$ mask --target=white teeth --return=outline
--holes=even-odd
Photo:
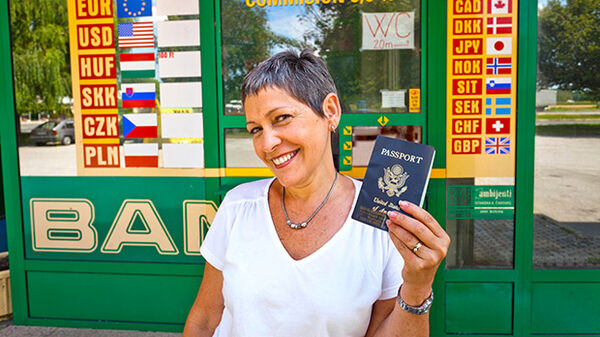
[[[296,153],[290,153],[283,156],[276,158],[272,159],[272,160],[276,165],[280,165],[285,162],[292,158],[295,154]]]

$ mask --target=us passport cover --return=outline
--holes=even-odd
[[[375,143],[359,195],[352,215],[353,219],[386,231],[388,230],[386,223],[387,211],[396,211],[404,213],[397,204],[401,200],[409,201],[422,207],[436,150],[431,146],[382,136],[378,136]]]

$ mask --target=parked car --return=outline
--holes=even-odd
[[[68,145],[74,143],[74,120],[61,120],[63,121],[50,120],[32,129],[30,136],[30,140],[37,145],[43,145],[50,142]]]

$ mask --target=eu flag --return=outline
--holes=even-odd
[[[152,16],[152,0],[117,0],[117,14],[118,18],[126,18],[137,17]]]

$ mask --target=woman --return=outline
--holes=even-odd
[[[307,50],[298,55],[291,52],[282,52],[261,63],[246,76],[241,89],[248,131],[252,134],[255,152],[276,177],[240,185],[229,192],[222,203],[200,250],[207,261],[200,290],[186,322],[183,336],[428,336],[428,308],[432,299],[432,284],[436,270],[447,252],[449,237],[431,215],[417,205],[401,202],[400,207],[415,219],[392,211],[388,216],[389,233],[353,220],[350,215],[360,188],[360,182],[339,174],[334,167],[331,146],[331,136],[340,121],[341,109],[335,86],[323,62]]]

